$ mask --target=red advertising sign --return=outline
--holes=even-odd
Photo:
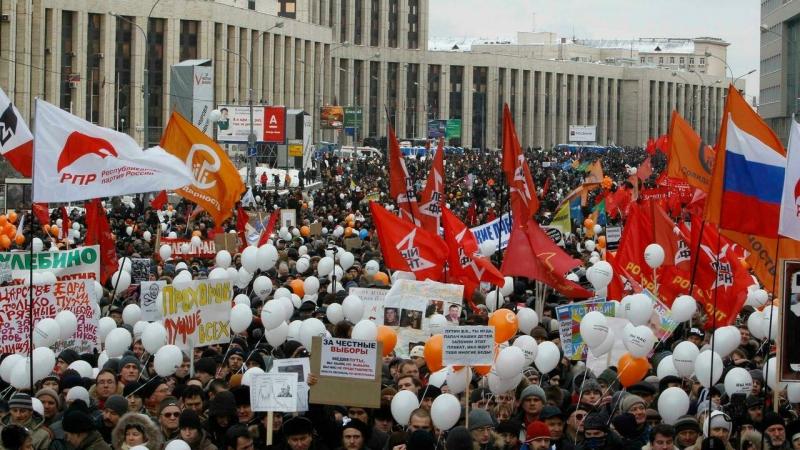
[[[264,109],[264,126],[263,141],[267,143],[285,144],[286,140],[286,108],[282,106],[266,106]]]

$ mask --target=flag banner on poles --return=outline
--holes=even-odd
[[[33,202],[66,202],[165,190],[174,190],[193,183],[195,177],[182,161],[157,146],[144,151],[130,136],[111,129],[100,127],[71,114],[45,101],[36,100],[36,119],[33,188]]]
[[[33,137],[28,127],[22,118],[19,112],[2,89],[0,89],[0,154],[7,159],[12,166],[25,177],[31,177],[31,171],[33,144]]]

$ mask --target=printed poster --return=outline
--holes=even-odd
[[[438,313],[448,314],[451,306],[456,305],[461,308],[464,287],[460,285],[441,283],[429,280],[421,281],[401,279],[394,282],[384,299],[384,310],[383,325],[420,330],[427,330],[427,320],[422,320],[433,314]]]
[[[221,343],[226,343],[230,342],[229,318],[233,293],[231,281],[213,280],[193,280],[184,287],[178,288],[173,285],[166,285],[162,290],[163,301],[161,311],[163,322],[168,334],[168,343],[176,345],[183,350],[188,351],[195,347],[199,347]]]
[[[251,380],[250,391],[251,408],[255,412],[295,412],[297,408],[298,394],[298,388],[295,373],[260,373],[254,375]]]
[[[17,284],[22,284],[29,276],[31,265],[35,273],[53,272],[58,281],[77,280],[99,280],[100,265],[99,246],[95,246],[81,247],[69,250],[51,252],[47,251],[31,254],[27,252],[0,252],[0,265],[10,265],[13,280]]]
[[[379,326],[384,324],[384,302],[389,290],[385,289],[353,287],[349,291],[349,295],[354,295],[360,298],[364,306],[364,314],[361,319],[369,319]]]
[[[140,295],[139,304],[142,314],[141,320],[148,321],[158,321],[162,319],[161,311],[163,299],[162,292],[167,285],[165,280],[157,281],[145,281],[140,284]]]
[[[597,311],[610,318],[615,316],[615,303],[603,301],[588,301],[586,302],[557,306],[556,311],[562,348],[564,352],[564,356],[574,361],[585,360],[588,352],[588,346],[584,343],[580,333],[580,322],[583,317],[590,312]]]

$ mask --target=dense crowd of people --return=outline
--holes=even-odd
[[[384,358],[380,408],[311,404],[305,413],[268,414],[251,410],[250,388],[242,383],[242,373],[251,366],[268,370],[276,359],[307,357],[310,349],[291,339],[274,348],[263,341],[264,330],[259,320],[264,303],[249,286],[233,293],[250,295],[253,324],[226,344],[194,349],[174,375],[162,379],[153,370],[153,360],[138,339],[121,359],[112,359],[98,368],[98,354],[81,354],[69,349],[59,353],[54,371],[29,392],[8,390],[0,405],[2,449],[105,450],[186,450],[328,450],[541,450],[800,449],[799,405],[765,386],[761,369],[772,348],[752,337],[747,326],[747,307],[737,320],[742,342],[724,362],[725,372],[737,366],[751,371],[753,390],[745,396],[728,396],[722,383],[706,390],[697,379],[655,375],[661,359],[669,355],[672,345],[686,338],[702,348],[712,334],[697,328],[679,327],[673,338],[661,344],[652,358],[649,377],[623,390],[614,366],[595,374],[583,364],[563,357],[554,370],[541,374],[534,365],[525,366],[520,384],[505,392],[492,392],[485,377],[475,374],[467,391],[458,394],[463,406],[461,420],[452,430],[437,430],[431,418],[431,403],[450,388],[431,383],[422,348],[412,348],[407,359],[390,354]],[[291,287],[291,281],[304,276],[296,270],[301,245],[307,248],[312,271],[330,245],[344,245],[343,240],[365,230],[359,245],[351,249],[356,261],[338,281],[345,290],[328,290],[329,280],[321,278],[317,302],[305,301],[296,309],[294,318],[320,317],[333,337],[350,337],[353,323],[327,321],[326,307],[342,302],[351,287],[388,287],[384,281],[366,273],[366,262],[382,258],[367,204],[371,200],[391,205],[385,162],[376,157],[348,160],[327,153],[305,177],[322,182],[317,188],[305,190],[259,185],[253,191],[256,203],[247,209],[267,215],[275,208],[295,209],[297,227],[321,223],[323,234],[274,239],[280,256],[277,265],[264,273],[276,287]],[[501,166],[501,152],[466,151],[465,155],[446,158],[446,203],[469,227],[487,223],[509,210]],[[600,160],[606,174],[620,189],[629,177],[628,168],[638,166],[648,155],[642,148],[617,148],[604,153],[530,150],[525,151],[542,203],[537,219],[546,224],[563,198],[583,181],[586,174],[565,163]],[[161,219],[141,195],[129,205],[112,198],[106,204],[119,256],[155,258],[156,242],[143,236],[162,234]],[[236,216],[218,228],[204,212],[192,214],[192,207],[182,200],[171,206],[167,229],[187,239],[194,231],[204,238],[236,230]],[[158,261],[150,279],[172,280],[181,270],[189,270],[195,279],[207,278],[215,260],[196,258],[185,261]],[[688,413],[671,424],[662,423],[658,406],[660,394],[672,386],[686,390],[692,402]],[[537,342],[560,342],[554,307],[571,301],[550,291],[539,324],[529,333]],[[108,285],[99,306],[123,328],[123,306],[140,301],[137,285],[110,299],[113,286]],[[415,393],[420,403],[403,426],[397,424],[391,408],[392,397],[404,389]],[[534,283],[518,278],[505,308],[532,305],[536,289]],[[458,320],[463,324],[487,324],[482,290],[474,298],[477,309],[464,308]],[[408,158],[406,162],[421,191],[431,158]],[[576,221],[565,248],[575,256],[588,261],[589,252],[580,252],[581,224]],[[47,235],[34,217],[28,216],[25,229],[61,248],[70,244]],[[83,377],[69,365],[83,359],[98,369],[95,378]],[[655,171],[649,184],[664,166],[663,156],[652,157]],[[70,211],[71,221],[84,222],[81,207]],[[332,231],[339,225],[351,231],[336,237]],[[583,270],[578,281],[589,287]],[[234,255],[233,266],[240,267],[240,255]],[[54,208],[51,218],[53,223],[61,217]],[[314,385],[316,376],[310,374],[307,383]]]

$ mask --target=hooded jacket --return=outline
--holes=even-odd
[[[50,445],[52,438],[52,434],[48,428],[43,425],[44,419],[36,413],[33,413],[31,418],[24,424],[21,425],[30,431],[32,442],[33,450],[47,450]],[[12,423],[10,415],[6,415],[0,422],[3,428],[4,427]],[[0,442],[0,450],[4,450],[4,449]]]
[[[114,449],[121,450],[128,450],[128,446],[125,443],[125,429],[130,425],[137,425],[143,429],[146,441],[144,445],[150,450],[161,450],[163,443],[162,435],[158,427],[154,424],[150,418],[143,414],[137,413],[127,413],[122,416],[112,432],[112,444]]]

